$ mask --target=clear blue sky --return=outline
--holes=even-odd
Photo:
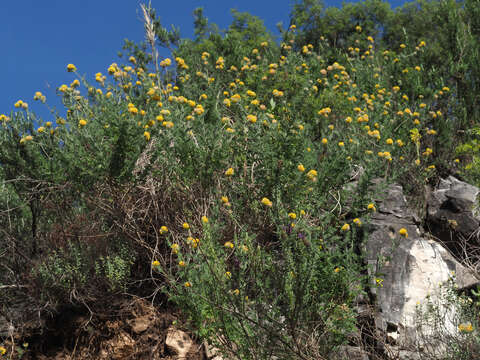
[[[78,72],[92,81],[96,72],[106,73],[108,65],[119,60],[117,54],[123,44],[125,38],[138,42],[143,40],[144,35],[140,11],[140,0],[11,0],[0,0],[0,113],[9,114],[17,100],[21,99],[29,104],[30,109],[40,115],[45,121],[52,120],[44,104],[33,102],[34,91],[41,91],[47,98],[47,103],[60,109],[61,107],[54,90],[64,83],[70,84],[75,75],[66,72],[66,65],[71,62],[77,66]],[[191,37],[193,33],[193,22],[192,11],[197,7],[202,7],[210,22],[217,23],[221,28],[225,28],[231,23],[230,9],[234,8],[242,12],[246,11],[263,19],[267,28],[275,32],[275,25],[281,21],[287,26],[289,13],[294,0],[180,0],[174,1],[152,0],[152,5],[156,10],[164,26],[170,27],[170,23],[180,27],[182,37]],[[341,0],[325,0],[326,6],[341,6]],[[406,0],[390,0],[392,7],[402,4]]]

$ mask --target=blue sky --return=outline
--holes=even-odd
[[[15,102],[20,99],[27,102],[31,110],[35,112],[46,121],[53,120],[44,104],[33,102],[33,94],[40,90],[47,98],[47,103],[61,110],[61,106],[54,90],[64,83],[70,84],[76,76],[66,72],[66,65],[71,62],[77,66],[78,72],[92,81],[96,72],[106,73],[110,63],[119,61],[117,54],[121,48],[125,37],[138,43],[144,39],[143,25],[141,21],[140,0],[43,0],[0,0],[0,43],[2,47],[0,58],[0,113],[9,114]],[[161,19],[163,25],[168,27],[172,24],[180,28],[182,37],[191,37],[193,33],[193,21],[192,12],[197,7],[202,7],[210,22],[216,23],[222,28],[226,28],[231,21],[230,9],[234,8],[242,12],[246,11],[263,19],[267,27],[275,32],[275,25],[281,21],[288,25],[288,15],[294,0],[244,0],[240,1],[216,0],[182,0],[172,1],[152,0],[152,5]],[[341,0],[325,0],[326,6],[341,6]],[[391,0],[392,7],[402,4],[405,0]]]

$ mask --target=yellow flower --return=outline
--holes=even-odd
[[[236,295],[237,296],[238,296],[240,292],[239,289],[236,289],[232,291],[232,294]]]
[[[386,140],[386,144],[391,145],[393,144],[393,139],[389,138],[387,139]]]
[[[346,231],[350,230],[350,225],[347,223],[345,223],[341,228],[342,231]]]
[[[202,222],[206,224],[207,222],[208,224],[209,220],[206,216],[202,216],[201,221],[202,219]]]
[[[294,213],[292,212],[288,214],[289,218],[294,219],[298,216]]]
[[[401,228],[399,231],[399,233],[400,235],[406,237],[404,238],[408,238],[408,233],[406,229],[405,228]]]
[[[226,176],[230,176],[234,175],[234,169],[232,168],[230,168],[226,170],[225,173]]]
[[[318,174],[316,170],[313,169],[309,171],[306,175],[310,180],[315,181]]]
[[[247,116],[247,120],[251,122],[251,123],[255,123],[257,121],[257,117],[254,115],[250,115],[252,114],[248,115]]]
[[[263,199],[262,197],[261,203],[264,205],[268,207],[272,207],[273,204],[268,198],[264,197]]]
[[[59,88],[58,90],[61,92],[65,93],[65,92],[69,90],[68,86],[66,84],[62,84]]]
[[[227,196],[222,196],[221,199],[221,201],[225,204],[229,202],[229,200]]]
[[[338,143],[338,146],[343,147],[344,147],[345,143],[344,145],[344,141],[343,143],[342,141]]]
[[[327,108],[323,108],[320,110],[318,112],[319,115],[324,115],[325,117],[329,117],[328,116],[331,112],[332,111],[330,107],[325,107]]]
[[[248,96],[252,97],[256,97],[256,93],[254,91],[248,90],[246,91],[248,92],[246,92]]]
[[[338,267],[337,266],[334,270],[335,273],[337,273],[341,271],[342,270]]]
[[[193,285],[191,283],[187,281],[187,282],[184,283],[184,286],[187,288],[191,287]]]
[[[184,261],[179,261],[178,265],[181,267],[185,267],[186,265]]]
[[[180,246],[178,245],[180,244],[175,243],[171,245],[172,252],[175,254],[177,254]]]
[[[185,229],[189,229],[190,228],[189,224],[185,222],[186,223],[183,223],[182,227]]]
[[[361,226],[362,224],[361,220],[359,218],[355,218],[354,220],[353,218],[353,224],[354,222],[357,226]]]
[[[79,122],[79,126],[85,126],[87,123],[88,122],[84,119],[80,119]]]
[[[199,104],[199,105],[196,106],[194,110],[195,114],[199,115],[203,114],[205,110],[204,110],[203,106]]]
[[[322,139],[322,144],[325,145],[328,143],[328,140],[325,138]]]
[[[224,247],[232,249],[234,248],[234,244],[232,242],[228,241],[224,243]]]
[[[230,99],[233,103],[237,103],[241,100],[241,96],[239,94],[236,94],[232,95]]]
[[[430,156],[433,152],[433,150],[432,149],[427,147],[426,150],[421,154],[425,156]]]
[[[375,205],[374,203],[370,203],[367,205],[367,209],[371,211],[374,211],[375,213],[376,209]]]
[[[232,275],[231,272],[227,271],[226,273],[225,271],[225,277],[228,279],[230,279]]]
[[[160,62],[160,66],[165,67],[167,67],[171,65],[171,59],[169,58],[168,58],[164,59],[164,60]]]
[[[150,132],[146,131],[145,130],[144,134],[143,134],[147,142],[148,141],[149,141],[151,137]]]
[[[168,232],[168,230],[167,226],[161,226],[160,230],[160,234],[162,234]]]
[[[473,327],[471,323],[469,322],[467,323],[463,323],[459,324],[458,329],[461,332],[469,333],[473,331]]]
[[[276,89],[275,88],[272,92],[272,94],[276,97],[281,97],[285,94],[283,92]]]
[[[160,266],[160,262],[157,260],[156,260],[152,262],[152,266],[156,267],[159,266]]]
[[[42,126],[38,128],[37,131],[39,133],[41,133],[45,131],[45,127]]]
[[[67,71],[70,72],[75,72],[77,70],[76,66],[72,64],[68,64],[67,67]]]
[[[297,168],[300,172],[304,172],[305,170],[305,168],[303,164],[299,164],[297,167]]]

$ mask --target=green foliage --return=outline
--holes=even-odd
[[[152,25],[148,46],[125,41],[124,53],[127,63],[109,65],[108,76],[98,73],[95,85],[77,75],[72,85],[57,88],[67,113],[45,122],[36,118],[26,105],[17,104],[18,111],[0,117],[0,192],[2,245],[12,250],[12,257],[2,259],[4,266],[30,279],[29,291],[60,302],[74,300],[85,305],[126,289],[137,280],[154,295],[160,290],[181,308],[192,329],[230,355],[243,359],[316,359],[333,354],[357,330],[353,303],[370,282],[360,252],[376,194],[370,185],[373,178],[403,183],[412,195],[452,167],[451,150],[460,143],[458,151],[471,165],[466,170],[476,176],[477,128],[473,127],[470,140],[457,131],[474,112],[477,95],[467,96],[468,89],[477,89],[476,70],[471,66],[479,48],[473,36],[478,33],[478,21],[453,1],[419,2],[394,11],[385,2],[373,0],[326,9],[320,1],[306,0],[295,3],[289,28],[282,31],[282,44],[277,44],[260,19],[247,13],[232,12],[234,20],[223,36],[198,8],[194,13],[195,40],[180,39],[178,29],[166,30],[151,8],[145,11]],[[158,58],[155,44],[170,49],[175,60]],[[26,273],[21,264],[26,253],[32,258],[33,271]],[[479,9],[474,2],[464,3],[473,13]],[[1,281],[14,280],[5,272]]]
[[[109,255],[101,255],[95,247],[82,244],[69,243],[63,248],[53,251],[32,270],[32,274],[42,288],[41,297],[50,298],[62,302],[68,299],[81,302],[93,296],[97,297],[105,289],[113,293],[125,290],[130,277],[130,270],[135,259],[130,249],[121,246],[117,249],[113,247],[109,249]]]
[[[455,276],[451,276],[445,284],[438,289],[438,295],[427,298],[425,303],[417,305],[417,346],[422,349],[422,356],[426,359],[438,360],[436,359],[447,360],[461,359],[464,360],[473,359],[477,357],[480,351],[480,337],[477,330],[478,326],[479,312],[478,303],[472,300],[472,296],[467,296],[467,294],[459,294],[456,289]],[[478,299],[478,295],[473,291],[473,297]]]
[[[38,267],[38,273],[36,274],[45,287],[52,287],[59,291],[66,292],[70,291],[72,289],[84,287],[89,280],[89,272],[88,259],[91,254],[85,254],[84,250],[79,247],[72,244],[69,244],[67,248],[52,253],[43,264]]]
[[[225,220],[232,216],[224,213],[220,205],[213,209],[214,217],[203,225],[203,237],[198,247],[192,240],[187,246],[181,245],[177,255],[179,262],[165,276],[171,280],[167,293],[186,311],[194,328],[198,330],[198,335],[211,340],[226,353],[237,358],[268,358],[275,355],[286,359],[295,358],[312,358],[332,352],[335,347],[345,342],[355,329],[355,316],[352,308],[354,299],[362,290],[362,283],[357,275],[359,262],[352,249],[354,235],[344,238],[330,235],[326,227],[331,220],[327,215],[317,229],[311,227],[307,216],[294,220],[286,214],[276,222],[285,224],[276,231],[275,238],[267,244],[245,231],[239,232],[231,242],[226,242],[218,235],[225,233]],[[307,340],[312,347],[304,346]],[[321,236],[329,237],[325,242]],[[167,270],[159,267],[160,272]]]
[[[456,147],[456,152],[462,160],[458,159],[458,164],[463,163],[465,164],[461,170],[464,175],[473,183],[478,186],[480,183],[480,128],[476,127],[470,129],[469,133],[471,140],[460,145]]]

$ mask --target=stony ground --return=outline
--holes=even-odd
[[[194,342],[187,333],[180,330],[177,324],[177,318],[173,312],[161,312],[144,299],[130,300],[111,305],[116,310],[114,315],[97,315],[91,318],[89,314],[65,313],[50,324],[48,332],[42,336],[31,337],[23,356],[19,356],[17,346],[7,346],[7,352],[2,358],[12,359],[41,360],[94,360],[118,360],[122,359],[169,360],[178,359],[201,360],[206,359],[204,347]],[[16,342],[23,343],[25,339]]]

